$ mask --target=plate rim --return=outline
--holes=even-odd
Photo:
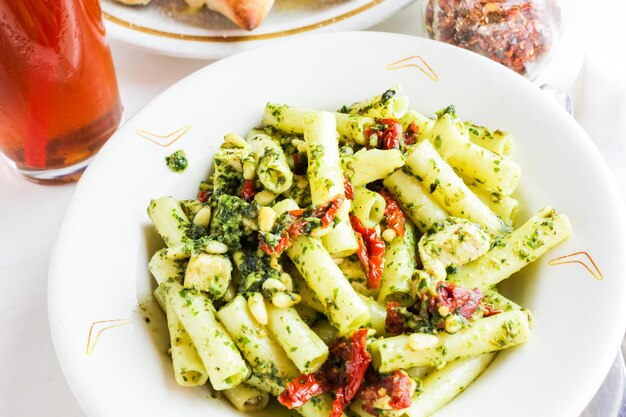
[[[54,348],[63,373],[74,396],[83,409],[88,412],[81,399],[77,394],[76,386],[79,382],[76,374],[69,375],[63,360],[63,352],[59,351],[57,339],[61,334],[53,320],[57,301],[52,296],[61,279],[54,273],[55,263],[59,257],[59,244],[62,239],[63,230],[67,228],[66,223],[72,222],[67,213],[76,204],[78,192],[81,188],[82,179],[74,191],[63,216],[51,254],[48,275],[48,286],[47,290],[48,316]],[[609,166],[596,145],[580,124],[555,102],[547,99],[543,101],[568,118],[570,124],[579,134],[580,139],[595,156],[602,176],[607,182],[611,198],[616,203],[614,207],[623,227],[619,234],[626,238],[626,205],[617,185],[616,179],[611,172]],[[410,35],[385,32],[369,32],[347,31],[338,33],[327,33],[315,34],[307,37],[307,41],[315,43],[318,38],[352,36],[381,36],[405,38],[418,43],[422,42],[427,43],[436,42],[440,47],[456,49],[458,53],[491,63],[492,68],[498,67],[517,77],[538,94],[543,94],[538,87],[526,79],[484,57],[454,46]],[[146,113],[150,107],[157,105],[170,91],[178,88],[179,84],[189,82],[197,77],[203,77],[214,69],[229,64],[230,60],[240,59],[241,55],[256,54],[275,47],[275,44],[241,52],[203,67],[183,78],[161,92],[121,126],[115,135],[122,136],[132,121]],[[595,372],[587,380],[587,385],[594,388],[587,391],[585,395],[580,395],[571,401],[569,409],[581,413],[592,399],[606,377],[615,358],[613,353],[602,358],[594,358],[596,362]],[[615,351],[619,349],[626,324],[626,302],[621,309],[621,315],[615,319],[618,325],[612,326],[612,332],[606,340],[608,346],[615,346]],[[281,41],[281,46],[287,47],[291,44],[298,42],[298,39],[290,38]],[[626,295],[626,285],[624,285],[622,295]],[[106,145],[107,149],[112,146],[109,141]],[[95,158],[101,158],[99,153]]]

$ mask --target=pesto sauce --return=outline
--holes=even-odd
[[[396,93],[396,90],[394,89],[388,89],[390,90],[386,90],[381,96],[381,101],[384,105],[388,103],[390,99],[394,97]]]
[[[241,276],[238,285],[238,293],[260,292],[262,287],[263,282],[269,278],[280,279],[281,270],[272,267],[271,262],[271,257],[267,255],[259,249],[244,249],[241,264],[237,266]]]
[[[252,235],[252,231],[247,228],[244,223],[245,218],[246,219],[254,222],[258,215],[259,207],[256,202],[249,203],[238,197],[230,195],[221,195],[217,200],[216,208],[210,224],[209,236],[213,239],[225,244],[232,250],[240,249],[244,240]]]
[[[184,151],[182,149],[176,151],[170,155],[165,158],[166,163],[169,168],[174,172],[183,172],[187,168],[188,164],[188,160]]]

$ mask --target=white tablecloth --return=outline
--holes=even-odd
[[[0,162],[0,279],[3,287],[0,293],[0,416],[48,417],[86,417],[68,388],[56,359],[48,325],[46,292],[49,255],[64,210],[73,190],[73,185],[46,187],[29,183],[12,172],[6,164]],[[588,32],[589,54],[579,74],[574,73],[566,87],[574,98],[577,119],[587,131],[601,150],[626,196],[626,69],[626,48],[623,41],[621,16],[626,15],[626,2],[622,0],[588,1],[585,17],[598,30]],[[166,87],[188,74],[209,62],[169,58],[148,54],[142,51],[116,44],[112,45],[126,117],[130,116]],[[417,6],[411,6],[403,14],[393,17],[375,29],[413,34],[418,32]],[[568,78],[564,75],[560,78],[557,70],[550,82],[561,85]]]

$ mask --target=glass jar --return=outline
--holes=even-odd
[[[432,39],[443,41],[476,52],[510,68],[530,79],[535,79],[549,60],[562,32],[562,8],[560,0],[425,0],[424,16],[426,29]]]

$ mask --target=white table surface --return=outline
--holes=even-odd
[[[86,417],[70,391],[56,359],[48,325],[46,293],[49,256],[65,207],[74,189],[74,185],[44,186],[32,184],[13,173],[5,163],[0,162],[0,279],[3,285],[0,294],[0,416],[41,417]],[[589,20],[598,23],[599,30],[589,34],[589,53],[580,73],[576,72],[566,87],[575,99],[576,117],[597,144],[620,183],[621,190],[626,197],[626,77],[623,72],[626,65],[626,53],[620,19],[626,12],[626,3],[622,0],[604,0],[588,10]],[[127,119],[166,87],[210,62],[178,59],[158,56],[124,46],[113,44],[112,48]],[[417,6],[411,6],[401,15],[396,15],[375,29],[413,34],[417,33]],[[568,78],[564,75],[550,81],[560,85]],[[606,12],[620,8],[622,12]]]

